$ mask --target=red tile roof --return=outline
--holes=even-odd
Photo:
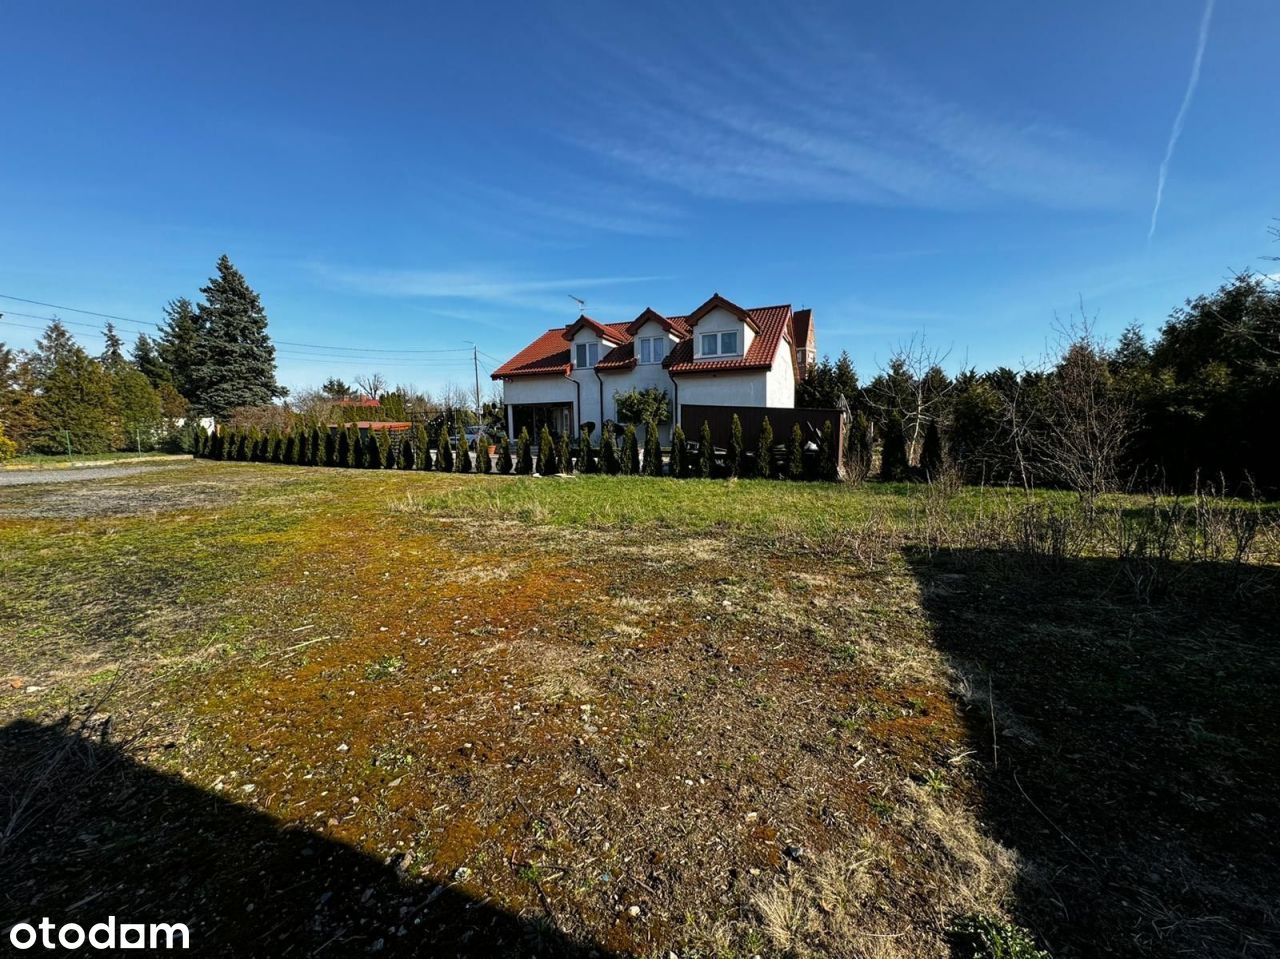
[[[366,408],[381,407],[380,400],[370,397],[349,397],[340,399],[334,401],[334,405],[344,407],[357,407]]]
[[[792,312],[789,304],[751,309],[744,311],[750,317],[746,321],[755,327],[757,332],[744,356],[735,358],[694,360],[693,337],[689,337],[677,343],[663,364],[674,375],[770,369],[780,340],[790,341],[790,327]]]
[[[558,327],[548,330],[492,373],[491,378],[496,380],[509,377],[535,375],[567,375],[571,368],[570,343],[566,342],[566,334],[570,328],[581,327],[583,319],[612,339],[630,341],[629,335],[625,332],[627,324],[601,324],[584,316],[569,327]]]
[[[632,337],[646,322],[653,321],[681,337],[662,364],[672,375],[770,369],[781,339],[792,345],[791,358],[794,365],[793,313],[789,305],[744,309],[715,294],[690,315],[665,317],[649,308],[630,323],[602,324],[584,315],[567,327],[550,329],[491,374],[492,379],[531,375],[566,375],[571,371],[570,340],[585,325],[604,337],[621,342],[598,360],[596,369],[604,372],[630,369],[636,365]],[[717,306],[741,317],[757,334],[744,357],[693,361],[692,329],[696,322]],[[811,311],[800,311],[806,314],[811,324]]]

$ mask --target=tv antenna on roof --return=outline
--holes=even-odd
[[[585,300],[571,294],[568,294],[569,298],[575,301],[579,306],[581,312],[585,313],[586,300]]]

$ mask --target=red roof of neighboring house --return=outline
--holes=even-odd
[[[366,408],[381,407],[380,400],[370,397],[351,397],[339,399],[334,401],[334,405],[346,407],[359,407]]]
[[[795,363],[793,318],[803,314],[807,337],[813,319],[808,309],[794,315],[789,305],[744,309],[715,294],[690,315],[666,317],[648,308],[630,323],[602,324],[584,315],[567,327],[550,329],[491,374],[492,379],[531,375],[568,375],[571,370],[570,343],[574,335],[586,325],[601,336],[619,343],[598,360],[595,368],[600,371],[623,370],[636,366],[632,337],[645,323],[653,321],[680,338],[662,365],[673,375],[770,369],[781,339],[791,345],[791,360]],[[697,321],[717,307],[725,309],[742,319],[756,334],[746,355],[737,358],[693,360],[692,330]]]
[[[358,429],[375,431],[382,430],[389,430],[400,431],[412,429],[413,424],[409,422],[395,421],[359,421],[352,423],[337,423],[329,424],[330,429],[342,429],[352,425]]]

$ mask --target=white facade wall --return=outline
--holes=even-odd
[[[705,373],[679,377],[679,404],[729,406],[767,406],[767,376],[765,371]],[[700,428],[701,424],[684,423],[684,431]]]
[[[628,392],[634,389],[656,388],[666,391],[669,400],[674,404],[674,383],[664,367],[659,363],[644,364],[639,362],[639,347],[637,342],[635,346],[637,362],[632,369],[600,372],[604,387],[604,413],[600,423],[607,419],[617,421],[617,412],[614,392]],[[669,334],[657,322],[648,322],[637,331],[635,340],[660,336],[666,339],[668,354],[678,340]],[[673,421],[662,425],[659,432],[663,443],[669,442]]]
[[[766,406],[794,408],[795,402],[795,372],[792,361],[791,347],[784,338],[780,338],[771,368],[766,375]]]

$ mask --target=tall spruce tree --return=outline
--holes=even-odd
[[[163,383],[172,387],[172,381],[168,370],[158,353],[155,342],[145,333],[139,333],[131,350],[130,358],[133,364],[141,373],[146,376],[153,387],[159,389]]]
[[[59,319],[53,319],[37,340],[31,355],[31,372],[37,381],[45,379],[59,362],[83,351]]]
[[[204,319],[189,299],[184,297],[170,301],[164,309],[165,320],[160,329],[159,338],[155,345],[158,358],[168,378],[182,396],[190,402],[194,402],[196,398],[194,372]]]
[[[107,369],[109,373],[114,373],[126,364],[123,341],[112,323],[108,321],[105,326],[103,333],[104,341],[104,349],[98,361]]]
[[[287,393],[275,380],[275,351],[267,332],[267,317],[258,296],[224,253],[217,262],[217,273],[202,290],[205,300],[198,308],[199,321],[192,375],[194,395],[190,399],[197,410],[220,418],[237,407],[265,405]]]

